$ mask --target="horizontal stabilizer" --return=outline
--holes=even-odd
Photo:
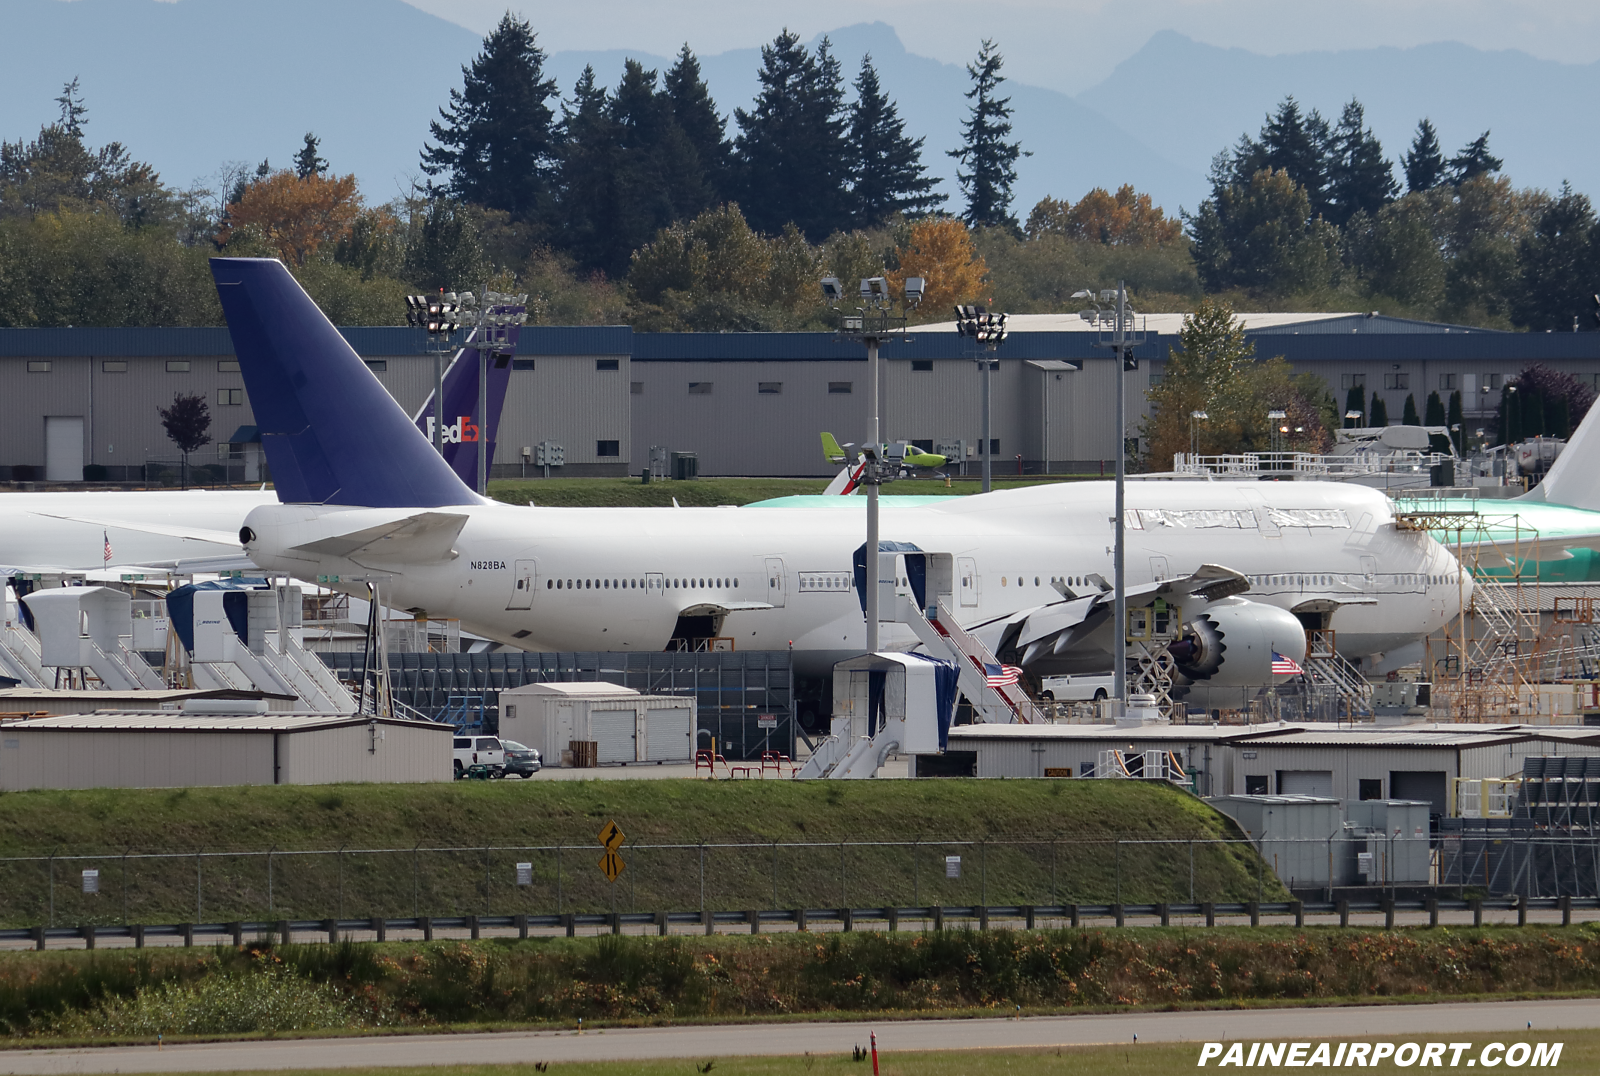
[[[398,520],[340,535],[324,538],[297,546],[292,550],[355,560],[359,562],[401,560],[413,563],[424,563],[451,558],[453,544],[468,519],[464,514],[424,512]]]

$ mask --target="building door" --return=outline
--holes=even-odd
[[[979,603],[980,587],[975,558],[963,557],[958,559],[960,603],[962,607],[976,607]]]
[[[1390,799],[1429,802],[1431,816],[1444,816],[1447,812],[1447,775],[1445,771],[1391,771],[1389,777]]]
[[[1331,771],[1277,771],[1278,795],[1300,795],[1324,797],[1333,797],[1333,776]]]
[[[523,559],[514,561],[514,580],[512,593],[506,608],[510,610],[525,610],[531,608],[537,578],[536,561],[531,559]]]
[[[766,562],[767,586],[767,600],[770,605],[776,608],[781,608],[785,606],[785,598],[786,588],[784,562],[778,558],[768,558]]]
[[[84,453],[83,449],[84,419],[80,416],[46,416],[45,421],[45,454],[46,458],[45,477],[48,482],[79,482],[83,481]]]

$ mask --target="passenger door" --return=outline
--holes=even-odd
[[[960,604],[964,607],[978,607],[980,596],[980,584],[975,559],[970,557],[958,558]]]
[[[767,558],[765,563],[767,579],[767,603],[776,608],[781,608],[785,606],[785,599],[786,587],[784,562],[779,558]]]
[[[514,561],[514,578],[513,589],[506,609],[511,610],[525,610],[531,608],[535,586],[537,581],[537,561],[530,559]]]

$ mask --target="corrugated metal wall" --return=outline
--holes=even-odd
[[[6,790],[114,787],[167,787],[272,784],[273,748],[271,733],[243,732],[155,732],[30,729],[7,726],[0,741],[0,787]]]
[[[278,734],[279,784],[318,784],[352,782],[415,783],[452,780],[453,774],[451,743],[453,730],[446,726],[378,725],[379,738],[374,748],[372,732],[366,724]]]

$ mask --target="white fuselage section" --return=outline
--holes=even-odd
[[[680,614],[695,615],[699,606],[731,608],[719,630],[738,649],[791,649],[820,665],[865,647],[865,625],[853,578],[853,556],[866,535],[862,499],[841,498],[839,506],[715,508],[523,508],[494,504],[442,507],[431,512],[467,517],[449,555],[423,561],[322,555],[294,548],[412,516],[416,511],[277,504],[255,509],[246,522],[257,538],[245,549],[261,567],[310,580],[337,575],[345,586],[376,579],[385,604],[461,621],[465,629],[531,651],[661,651],[673,637]],[[1454,618],[1471,589],[1448,550],[1421,532],[1396,529],[1387,497],[1371,489],[1326,483],[1140,483],[1127,487],[1127,569],[1129,585],[1189,575],[1202,564],[1223,564],[1251,577],[1249,598],[1288,609],[1319,599],[1345,603],[1331,617],[1341,650],[1352,655],[1372,654],[1414,642]],[[903,507],[883,498],[881,537],[953,557],[957,578],[953,602],[964,625],[1058,601],[1052,579],[1089,593],[1088,575],[1112,578],[1111,483],[1095,482],[1041,486]],[[885,624],[883,646],[907,649],[917,641],[903,625]],[[737,609],[751,602],[771,608]]]
[[[240,551],[236,536],[250,510],[278,503],[272,491],[189,490],[185,491],[114,491],[17,493],[0,495],[0,569],[92,570],[106,567],[105,544],[112,545],[111,566],[150,565],[200,558],[237,556]],[[232,536],[227,544],[179,536],[183,530],[215,531],[218,537]]]

